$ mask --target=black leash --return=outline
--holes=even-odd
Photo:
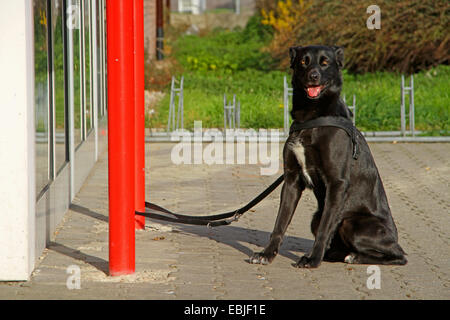
[[[145,202],[146,212],[136,212],[135,214],[155,219],[186,224],[201,225],[207,225],[208,227],[212,227],[224,225],[228,225],[232,222],[237,221],[241,215],[249,210],[265,198],[282,183],[284,179],[284,175],[282,175],[260,194],[246,205],[234,211],[208,216],[193,216],[177,214],[172,212],[153,203]]]
[[[172,212],[153,203],[145,202],[145,212],[135,212],[136,215],[144,216],[153,219],[192,225],[205,225],[209,227],[228,225],[237,220],[242,215],[264,199],[284,181],[284,173],[265,190],[247,204],[237,210],[215,215],[203,216],[194,216],[177,214]],[[357,141],[357,130],[349,119],[338,117],[321,117],[301,123],[294,121],[290,128],[290,135],[294,132],[318,127],[329,126],[337,127],[345,130],[352,140],[353,146],[353,158],[357,160],[359,153],[359,149]]]

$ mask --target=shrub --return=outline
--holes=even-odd
[[[264,45],[259,37],[253,38],[250,37],[251,33],[257,31],[242,31],[238,32],[234,31],[216,30],[212,33],[200,38],[194,35],[186,35],[177,40],[175,44],[177,48],[175,55],[176,58],[185,69],[195,71],[211,71],[228,74],[241,70],[253,69],[268,70],[272,64],[272,60],[269,54],[260,49]],[[182,47],[178,44],[182,42]]]
[[[351,72],[393,71],[407,73],[412,73],[441,64],[448,64],[450,59],[450,2],[443,0],[378,0],[377,4],[381,10],[381,30],[369,30],[366,26],[366,21],[370,15],[365,12],[372,1],[348,0],[344,2],[336,0],[324,1],[314,1],[305,11],[303,1],[293,0],[278,1],[266,0],[259,0],[256,5],[261,11],[273,16],[272,20],[268,19],[266,23],[272,26],[275,31],[274,40],[269,47],[272,56],[277,59],[281,68],[286,68],[288,59],[287,48],[292,45],[324,44],[329,45],[340,45],[345,48],[346,68]],[[288,17],[299,16],[292,30],[277,28],[277,21],[290,21]],[[290,10],[280,10],[280,3],[284,3],[281,7],[290,5]]]
[[[293,32],[305,25],[308,21],[306,15],[307,10],[311,5],[311,0],[307,1],[301,0],[288,0],[284,1],[278,1],[276,6],[272,9],[268,11],[262,7],[261,14],[263,18],[261,21],[262,25],[271,26],[275,32],[272,40],[266,51],[271,52],[272,56],[278,63],[281,68],[286,69],[289,65],[287,57],[287,48],[295,45],[296,41],[295,37],[292,37]]]

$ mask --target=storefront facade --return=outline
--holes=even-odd
[[[27,280],[46,245],[54,237],[54,232],[95,163],[99,154],[105,150],[107,144],[106,107],[106,73],[105,0],[23,0],[23,1],[0,1],[0,24],[2,28],[0,58],[0,104],[3,116],[0,126],[0,202],[4,210],[0,213],[0,280]]]

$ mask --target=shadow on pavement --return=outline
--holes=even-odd
[[[241,252],[249,257],[253,254],[253,250],[247,244],[254,245],[261,247],[258,251],[262,251],[268,242],[270,237],[270,232],[252,229],[247,229],[242,227],[230,225],[211,228],[204,226],[187,225],[157,220],[153,220],[149,219],[146,227],[151,227],[151,220],[165,226],[173,226],[174,228],[172,232],[179,232],[200,237],[204,237],[229,246]],[[314,242],[313,240],[292,236],[285,236],[278,254],[297,262],[304,253],[309,252],[312,247]]]
[[[179,232],[191,235],[207,238],[229,246],[241,252],[249,257],[253,254],[253,250],[247,245],[252,245],[260,247],[257,251],[263,250],[270,237],[270,232],[252,229],[248,229],[233,225],[210,228],[203,226],[188,225],[157,220],[147,219],[146,228],[151,227],[153,221],[161,225],[174,227],[172,232]],[[282,243],[279,254],[280,255],[292,260],[293,262],[297,262],[303,254],[309,252],[313,245],[314,241],[310,239],[292,236],[285,236]],[[49,245],[49,249],[53,250],[71,257],[75,259],[85,261],[106,274],[108,274],[108,262],[102,259],[85,254],[54,242]],[[93,211],[88,208],[75,204],[71,204],[70,209],[74,211],[99,220],[104,222],[108,222],[108,217]]]
[[[80,252],[79,250],[74,249],[53,241],[50,241],[47,246],[48,249],[59,253],[67,256],[74,259],[82,261],[89,264],[107,275],[109,274],[109,265],[108,261],[104,260],[104,259]]]
[[[71,210],[85,215],[108,223],[108,217],[102,214],[95,212],[88,208],[75,204],[72,203],[69,208]]]

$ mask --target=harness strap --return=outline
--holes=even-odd
[[[297,131],[301,131],[305,129],[310,129],[320,127],[324,127],[328,126],[337,127],[344,130],[348,134],[352,141],[353,147],[352,157],[356,160],[358,157],[360,152],[357,139],[357,135],[358,131],[350,119],[339,117],[326,116],[317,118],[307,121],[301,123],[296,121],[293,122],[290,128],[289,135]]]

